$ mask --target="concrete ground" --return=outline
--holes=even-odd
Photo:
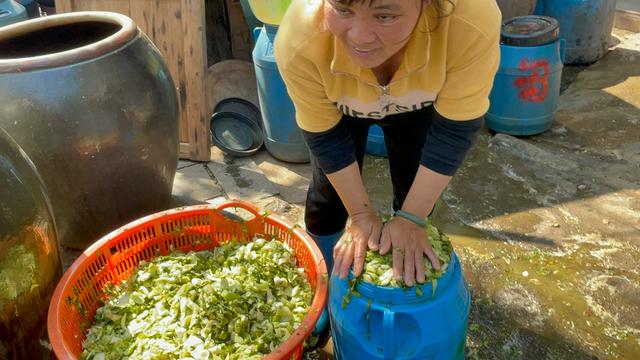
[[[605,58],[588,67],[566,67],[558,114],[551,130],[537,136],[520,138],[483,131],[469,157],[444,194],[433,217],[434,222],[449,234],[461,259],[473,297],[466,357],[481,359],[640,359],[640,177],[640,34],[616,32],[617,45]],[[274,159],[263,149],[251,158],[232,158],[213,148],[210,163],[181,161],[174,185],[175,206],[205,202],[216,203],[232,197],[247,200],[293,223],[302,224],[303,205],[310,176],[309,164],[287,164]],[[363,171],[365,181],[377,210],[387,214],[392,196],[386,159],[367,157]],[[74,255],[67,253],[67,263]]]

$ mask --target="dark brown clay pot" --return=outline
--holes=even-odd
[[[0,129],[0,359],[45,359],[50,350],[40,344],[40,340],[46,338],[46,318],[50,299],[62,272],[62,268],[55,224],[44,185],[33,164],[7,133]]]
[[[33,161],[41,174],[49,191],[62,245],[83,249],[109,231],[137,218],[169,207],[172,187],[178,159],[178,107],[175,87],[166,66],[157,49],[130,18],[120,14],[105,12],[77,12],[44,17],[7,26],[0,35],[0,124],[18,143]]]

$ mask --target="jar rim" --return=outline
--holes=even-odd
[[[40,30],[68,25],[95,22],[117,25],[121,27],[113,33],[95,42],[74,48],[42,55],[5,59],[0,58],[0,73],[20,72],[69,65],[99,57],[119,48],[136,37],[139,31],[134,21],[126,15],[112,12],[100,11],[82,11],[46,16],[5,26],[0,34],[0,41],[18,37]]]

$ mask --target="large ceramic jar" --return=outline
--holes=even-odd
[[[46,337],[46,317],[50,298],[62,273],[61,261],[54,220],[43,183],[33,164],[7,133],[0,129],[0,359],[38,359],[45,358],[49,350],[39,342]]]
[[[105,12],[77,12],[40,18],[4,27],[0,36],[0,124],[18,143],[33,161],[42,176],[49,191],[62,245],[74,248],[84,248],[107,232],[144,215],[165,209],[169,206],[172,186],[178,159],[178,107],[175,87],[168,70],[157,49],[131,19],[123,15]]]

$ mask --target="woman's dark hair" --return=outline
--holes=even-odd
[[[430,6],[433,6],[437,13],[436,19],[438,20],[447,16],[452,12],[455,6],[452,0],[430,0]],[[357,3],[370,3],[375,0],[332,0],[336,3],[346,6],[350,6]],[[433,29],[430,29],[430,31],[434,31],[438,26],[437,22],[436,25]]]

